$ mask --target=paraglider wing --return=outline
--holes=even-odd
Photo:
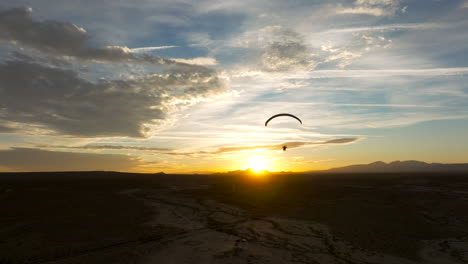
[[[265,125],[266,127],[268,123],[273,119],[280,116],[288,116],[294,118],[300,122],[302,125],[302,121],[297,117],[291,114],[285,113],[280,113],[282,114],[278,114],[274,115],[268,119],[265,123]]]

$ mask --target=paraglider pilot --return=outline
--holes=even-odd
[[[297,120],[302,124],[301,118],[300,120],[297,116],[291,114],[285,113],[280,113],[282,114],[278,114],[274,115],[268,119],[265,123],[265,128],[271,120],[277,117],[284,116],[288,116],[293,118]],[[282,146],[283,151],[286,151],[287,147],[285,144],[284,146]]]

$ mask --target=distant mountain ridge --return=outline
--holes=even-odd
[[[254,175],[259,173],[262,174],[271,174],[273,173],[267,170],[263,170],[259,172],[255,172],[253,169],[249,168],[248,168],[244,170],[237,170],[225,172],[218,172],[213,174],[216,175],[232,175],[236,176],[243,175],[243,176],[250,175]]]
[[[468,172],[468,163],[449,164],[437,163],[429,163],[418,161],[412,160],[407,161],[396,161],[387,163],[380,161],[375,162],[368,164],[361,164],[329,169],[327,172],[373,172],[371,173],[380,172]]]

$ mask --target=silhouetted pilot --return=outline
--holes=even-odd
[[[286,145],[282,147],[284,152],[285,150],[286,152],[287,146]]]

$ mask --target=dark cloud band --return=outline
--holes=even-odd
[[[85,171],[102,170],[127,171],[135,168],[140,165],[140,161],[130,156],[115,154],[105,154],[83,153],[49,151],[37,149],[25,148],[11,148],[13,149],[0,150],[0,166],[6,167],[12,170],[29,171]]]
[[[81,78],[74,71],[50,67],[34,62],[17,60],[0,63],[0,113],[4,120],[14,122],[42,125],[61,134],[89,137],[102,136],[122,136],[141,137],[145,135],[145,124],[156,125],[165,118],[176,100],[183,100],[187,101],[203,98],[224,91],[221,83],[214,73],[209,71],[194,71],[194,69],[181,69],[163,74],[155,74],[137,77],[129,80],[101,80],[94,83]]]

